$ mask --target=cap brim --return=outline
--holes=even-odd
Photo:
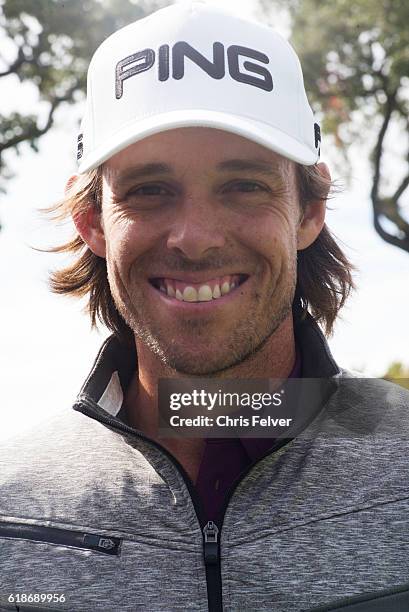
[[[239,135],[257,143],[287,158],[304,165],[313,165],[319,160],[319,151],[314,151],[303,143],[289,136],[279,129],[264,123],[240,116],[208,110],[180,110],[160,114],[130,123],[92,151],[79,164],[78,172],[82,174],[97,167],[111,157],[128,146],[152,135],[173,129],[185,127],[206,127],[219,129]]]

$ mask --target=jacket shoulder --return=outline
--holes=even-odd
[[[100,423],[86,417],[70,408],[65,410],[61,410],[45,420],[41,420],[34,427],[5,439],[0,446],[0,486],[6,482],[10,482],[18,486],[24,483],[37,482],[40,476],[49,480],[61,476],[64,471],[81,470],[81,463],[79,456],[92,456],[97,459],[99,451],[113,434]]]
[[[363,433],[383,433],[393,434],[399,437],[409,436],[409,390],[397,384],[383,379],[365,377],[361,374],[343,368],[337,378],[338,388],[330,403],[329,410],[331,417],[348,429]]]
[[[146,494],[146,486],[162,485],[162,479],[154,470],[142,451],[142,445],[116,430],[71,408],[57,414],[27,431],[5,441],[0,448],[0,517],[30,517],[42,520],[44,516],[51,517],[66,517],[75,522],[81,522],[90,513],[105,515],[108,507],[116,508],[119,496],[126,495],[131,486],[135,503]]]

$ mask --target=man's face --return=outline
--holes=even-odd
[[[209,128],[183,128],[157,134],[134,144],[112,157],[104,166],[102,217],[109,284],[117,309],[134,332],[137,344],[143,343],[158,356],[163,364],[187,375],[209,375],[240,363],[258,349],[273,333],[290,313],[296,284],[297,231],[300,213],[295,187],[295,168],[292,162],[240,136]]]

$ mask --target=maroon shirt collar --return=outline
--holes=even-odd
[[[275,443],[275,438],[238,438],[249,458],[252,462],[256,460],[269,450],[269,448]],[[296,356],[293,368],[288,378],[300,378],[302,370],[301,365],[301,353],[296,345]]]

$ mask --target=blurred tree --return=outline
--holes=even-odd
[[[90,58],[100,42],[115,30],[171,2],[156,0],[54,0],[0,0],[0,38],[2,45],[0,56],[0,82],[4,82],[6,78],[18,78],[21,83],[29,82],[36,88],[39,101],[45,102],[45,114],[12,112],[8,114],[0,114],[0,176],[3,180],[12,176],[4,159],[4,152],[8,150],[19,152],[19,146],[26,142],[37,151],[38,139],[50,129],[53,124],[57,108],[64,102],[71,103],[80,99],[86,87],[86,71]],[[0,188],[4,190],[4,181]]]
[[[327,3],[316,0],[260,0],[265,19],[272,22],[273,8],[284,9],[290,17],[292,30],[291,41],[299,56],[303,68],[305,84],[314,112],[323,117],[321,124],[323,131],[332,135],[345,163],[343,167],[348,181],[351,169],[347,151],[350,143],[366,143],[374,136],[371,148],[372,187],[371,192],[375,230],[387,242],[409,252],[409,221],[400,200],[409,183],[408,169],[393,193],[387,196],[380,188],[381,177],[388,179],[388,172],[384,167],[385,142],[388,131],[396,121],[402,143],[407,147],[402,161],[409,163],[409,0],[382,0],[378,2],[371,0],[333,0]]]
[[[389,367],[383,378],[390,381],[409,389],[409,368],[407,365],[406,367],[400,362],[393,362]]]

